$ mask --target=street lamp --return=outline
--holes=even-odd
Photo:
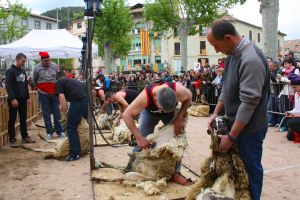
[[[84,0],[86,7],[83,15],[88,17],[88,24],[86,34],[86,36],[82,37],[83,47],[82,51],[81,52],[83,59],[83,68],[86,73],[86,77],[87,87],[89,99],[88,120],[89,128],[89,140],[90,160],[90,164],[91,170],[95,169],[96,168],[95,163],[94,151],[93,132],[93,127],[94,127],[92,119],[94,119],[92,107],[93,105],[92,98],[93,100],[92,91],[92,53],[92,43],[93,33],[93,20],[95,24],[95,19],[97,16],[101,16],[101,5],[103,2],[103,0]]]
[[[89,16],[91,17],[96,16],[100,16],[101,14],[101,5],[103,2],[103,0],[84,0],[84,1],[86,5],[85,11],[84,14],[85,16]]]

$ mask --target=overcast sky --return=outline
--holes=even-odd
[[[280,4],[279,21],[278,27],[280,31],[286,34],[285,40],[294,39],[300,39],[300,28],[298,27],[300,18],[299,16],[300,0],[279,0]],[[243,6],[238,5],[230,9],[229,13],[239,19],[256,25],[261,26],[261,16],[259,12],[259,7],[260,3],[256,0],[247,0]],[[28,8],[30,8],[33,13],[39,14],[46,11],[59,7],[74,6],[84,6],[84,0],[52,0],[48,1],[42,0],[21,0],[20,2],[24,3]],[[129,5],[133,5],[137,3],[144,3],[144,0],[129,0]],[[0,2],[4,2],[4,0],[0,0]]]

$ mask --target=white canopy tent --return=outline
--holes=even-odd
[[[59,29],[57,30],[33,30],[28,33],[20,39],[9,44],[4,45],[0,45],[0,57],[8,57],[13,58],[19,53],[23,53],[30,59],[35,59],[40,58],[39,53],[41,51],[47,51],[51,58],[81,58],[81,52],[83,44],[81,40],[64,29]],[[94,55],[98,53],[97,45],[92,44],[92,51]]]

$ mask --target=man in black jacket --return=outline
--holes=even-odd
[[[11,148],[16,148],[20,146],[16,143],[15,132],[15,123],[17,114],[17,110],[19,112],[20,120],[20,126],[22,139],[22,143],[35,143],[35,141],[28,136],[26,121],[27,115],[27,103],[29,100],[29,95],[27,77],[25,70],[23,68],[25,64],[26,60],[26,56],[20,52],[16,57],[16,64],[11,66],[6,73],[6,88],[8,96],[9,117],[8,126],[8,132],[10,144]]]

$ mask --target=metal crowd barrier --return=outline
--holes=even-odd
[[[274,123],[279,124],[278,131],[282,125],[282,124],[286,118],[285,113],[293,109],[294,102],[293,101],[293,91],[289,83],[270,83],[270,89],[268,107],[268,117],[271,118],[273,117],[275,121]],[[215,90],[217,90],[215,85],[211,85],[205,86],[202,85],[201,92],[206,98],[209,104],[209,105],[215,106],[218,100],[218,95]]]
[[[268,113],[270,117],[275,116],[279,119],[276,123],[278,122],[280,124],[279,129],[285,118],[285,112],[293,109],[293,94],[292,89],[289,84],[290,83],[271,83],[270,86],[270,91],[268,107]],[[209,105],[213,107],[217,104],[218,100],[221,90],[219,87],[210,83],[206,83],[208,84],[201,84],[201,95],[204,95],[206,100]],[[142,91],[145,86],[124,85],[126,86],[123,87],[117,86],[112,86],[112,90],[116,92],[124,88],[136,89],[137,90]],[[193,102],[195,102],[196,98],[196,89],[192,85],[187,88],[191,91],[193,95]],[[286,95],[280,95],[283,89],[287,91]]]
[[[279,123],[278,130],[279,130],[283,123],[286,118],[286,112],[291,110],[293,109],[294,101],[293,91],[289,83],[271,83],[270,86],[270,90],[268,106],[268,114],[269,120],[271,119],[275,121],[275,124]]]

